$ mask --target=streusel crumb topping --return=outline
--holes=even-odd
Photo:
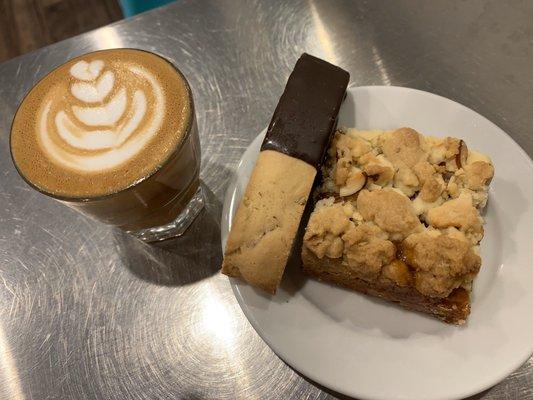
[[[412,286],[426,296],[441,298],[446,297],[457,287],[470,288],[472,280],[480,268],[481,260],[478,254],[479,243],[483,236],[483,220],[478,211],[487,205],[488,187],[494,174],[494,168],[490,159],[485,155],[469,150],[463,140],[450,137],[444,138],[426,137],[409,127],[390,131],[360,131],[353,129],[338,129],[328,151],[328,156],[322,171],[323,181],[316,194],[322,199],[317,202],[306,229],[304,244],[319,258],[327,257],[339,259],[358,277],[366,281],[382,280],[391,281],[400,286]]]

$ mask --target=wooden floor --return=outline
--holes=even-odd
[[[64,39],[105,25],[123,18],[121,10],[116,0],[0,0],[0,62]]]

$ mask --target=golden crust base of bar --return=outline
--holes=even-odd
[[[317,172],[315,168],[303,161],[272,150],[265,150],[260,153],[251,177],[234,219],[226,246],[222,269],[222,273],[234,277],[240,277],[250,284],[273,294],[279,286],[302,216],[308,198]]]
[[[380,280],[370,283],[356,277],[341,263],[340,259],[332,259],[325,257],[321,260],[303,245],[302,252],[303,270],[313,278],[338,285],[369,295],[393,302],[404,308],[429,314],[445,322],[459,325],[464,324],[470,312],[470,300],[469,293],[463,288],[455,289],[447,298],[433,298],[422,295],[413,286],[400,286],[388,280]]]

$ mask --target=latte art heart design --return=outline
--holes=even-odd
[[[89,63],[82,60],[73,65],[70,70],[70,74],[77,79],[85,81],[91,81],[97,78],[104,66],[104,62],[100,60],[94,60]]]
[[[122,70],[118,71],[106,66],[102,60],[86,61],[82,60],[74,64],[70,69],[70,81],[67,93],[59,98],[69,96],[70,100],[55,104],[53,99],[46,102],[39,117],[39,128],[40,141],[46,153],[57,163],[64,167],[87,173],[94,173],[115,168],[139,154],[156,135],[162,123],[165,109],[165,97],[160,83],[155,76],[144,68],[131,63],[121,66]]]
[[[80,100],[88,103],[99,102],[103,101],[111,91],[113,89],[115,77],[113,71],[107,71],[98,78],[96,82],[92,83],[80,82],[74,83],[71,88],[72,95]]]

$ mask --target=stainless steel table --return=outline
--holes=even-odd
[[[293,64],[303,50],[318,55],[350,71],[354,85],[400,85],[423,89],[454,99],[483,114],[508,132],[532,156],[533,150],[531,103],[533,96],[533,3],[529,1],[334,1],[180,1],[169,6],[53,45],[0,65],[0,399],[252,399],[322,399],[342,397],[310,382],[279,360],[249,325],[233,296],[226,277],[217,274],[221,260],[219,224],[222,198],[230,177],[244,149],[267,124]],[[18,177],[9,158],[8,141],[11,118],[24,93],[51,68],[76,55],[93,50],[114,47],[138,47],[158,52],[175,61],[188,77],[194,91],[203,152],[202,176],[209,204],[186,238],[151,247],[81,216],[31,190]],[[480,399],[533,399],[533,358],[528,363],[500,384],[475,398]]]

